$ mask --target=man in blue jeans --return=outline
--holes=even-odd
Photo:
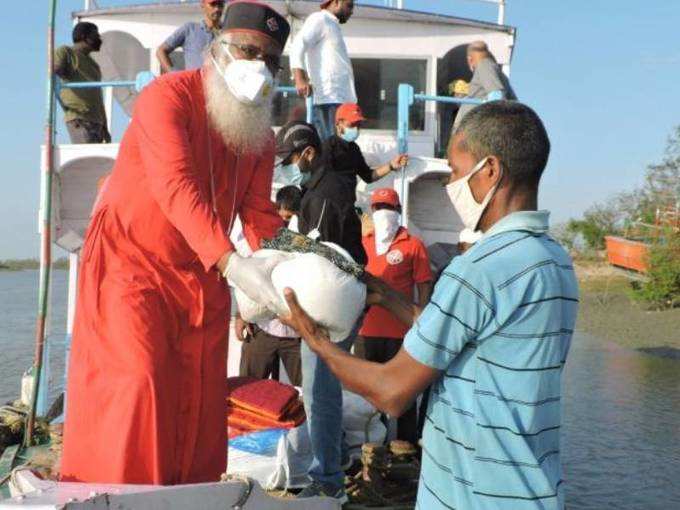
[[[290,50],[290,65],[298,94],[303,97],[313,96],[314,107],[312,121],[322,141],[332,136],[335,132],[335,116],[337,108],[343,103],[357,103],[352,65],[345,43],[340,26],[348,21],[353,12],[354,0],[325,0],[320,3],[321,10],[308,16],[292,43]]]
[[[346,249],[358,264],[366,264],[366,255],[362,244],[360,220],[353,207],[353,201],[340,191],[344,190],[341,178],[336,172],[329,171],[321,154],[321,141],[313,125],[293,120],[281,128],[276,136],[276,159],[282,166],[282,173],[302,185],[303,193],[299,215],[299,232],[321,241],[333,242]],[[344,489],[344,474],[342,467],[342,386],[325,363],[304,343],[301,350],[303,397],[313,456],[313,461],[308,473],[313,483],[300,493],[299,497],[329,496],[343,503],[347,501]],[[361,318],[348,338],[337,344],[342,350],[349,351],[356,336],[361,322]]]

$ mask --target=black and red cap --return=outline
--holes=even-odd
[[[268,36],[277,42],[282,49],[285,45],[290,33],[290,26],[286,19],[271,7],[263,3],[243,0],[233,2],[228,5],[223,26],[223,30],[227,32],[244,31],[254,31]]]

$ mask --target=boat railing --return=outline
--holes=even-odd
[[[120,80],[89,82],[64,82],[58,79],[55,84],[55,94],[58,96],[60,89],[74,89],[97,88],[105,89],[122,88],[132,88],[138,93],[157,77],[149,71],[143,71],[137,74],[135,80]],[[287,97],[290,94],[297,94],[296,88],[291,86],[277,86],[276,92]],[[312,96],[305,98],[306,112],[306,119],[310,124],[312,120]],[[109,109],[108,116],[112,115],[112,109]],[[111,126],[111,117],[106,120]]]
[[[401,83],[398,87],[397,122],[397,146],[399,153],[404,154],[408,153],[408,141],[410,129],[410,108],[417,102],[430,102],[461,105],[478,105],[490,100],[501,99],[496,95],[492,94],[485,99],[480,99],[465,97],[461,97],[441,96],[417,93],[412,85]],[[408,201],[406,195],[406,167],[402,167],[401,170],[399,194],[403,208],[402,221],[405,226],[408,216]]]

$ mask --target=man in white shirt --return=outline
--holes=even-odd
[[[334,134],[335,112],[341,103],[357,103],[352,65],[347,50],[340,26],[348,21],[353,12],[354,0],[326,0],[320,3],[321,10],[310,15],[305,21],[292,43],[290,51],[290,63],[298,93],[304,97],[313,96],[313,123],[323,141]]]

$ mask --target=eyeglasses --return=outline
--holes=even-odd
[[[236,48],[246,60],[262,60],[273,75],[275,75],[283,69],[280,65],[280,56],[265,53],[262,49],[254,45],[233,43],[226,41],[222,43]]]
[[[209,6],[215,8],[224,8],[225,4],[226,3],[222,0],[214,0],[216,1],[208,2],[208,4]]]

